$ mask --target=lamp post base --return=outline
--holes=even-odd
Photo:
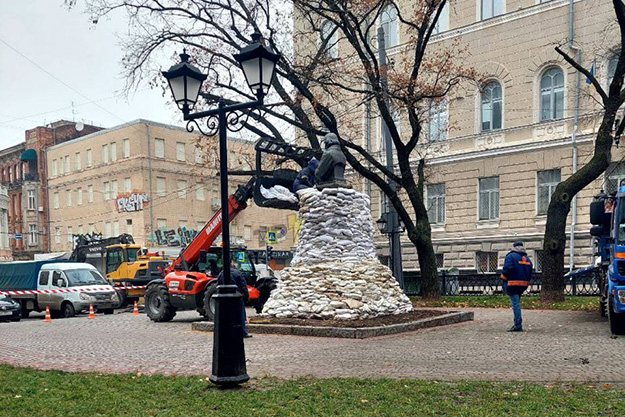
[[[249,380],[246,370],[245,355],[241,317],[241,310],[242,306],[241,297],[235,285],[220,285],[213,297],[215,305],[214,340],[213,349],[212,372],[209,378],[211,382],[224,386],[235,386]]]

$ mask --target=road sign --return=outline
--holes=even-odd
[[[277,243],[277,239],[276,232],[274,231],[267,231],[266,242],[274,244]]]
[[[245,263],[246,261],[245,252],[241,252],[236,252],[236,262],[239,263]]]
[[[17,240],[21,240],[22,238],[22,234],[15,234],[15,239]]]

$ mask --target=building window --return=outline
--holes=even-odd
[[[27,204],[28,210],[36,210],[35,190],[28,190],[27,193]]]
[[[178,198],[185,199],[186,199],[187,187],[187,181],[185,180],[177,180],[177,188]]]
[[[563,117],[564,99],[564,76],[562,70],[554,67],[547,70],[542,76],[540,82],[540,121],[561,119]]]
[[[56,159],[55,158],[52,162],[52,174],[53,176],[57,176],[58,174],[58,164]]]
[[[479,178],[479,220],[495,220],[499,218],[499,177]]]
[[[434,184],[432,185],[427,185],[427,203],[428,217],[431,224],[445,224],[445,184]]]
[[[54,209],[58,209],[60,207],[60,203],[59,192],[55,192],[53,196],[53,205]]]
[[[442,254],[435,254],[436,264],[437,269],[440,269],[444,267],[444,254],[440,253]]]
[[[81,223],[79,226],[78,224],[77,233],[79,235],[83,235],[84,231],[83,229],[83,225]]]
[[[447,112],[447,103],[443,101],[430,107],[430,117],[428,131],[429,129],[429,141],[434,142],[442,141],[447,139],[447,129],[448,131],[447,122],[448,117]]]
[[[328,57],[333,59],[338,58],[338,31],[337,27],[333,23],[329,21],[325,21],[321,28],[321,42],[322,44],[327,41],[325,48],[325,52]]]
[[[487,19],[498,16],[503,14],[503,10],[504,0],[481,0],[481,20]]]
[[[88,185],[87,189],[88,193],[88,203],[93,203],[93,187],[92,185]]]
[[[104,201],[106,201],[110,199],[110,184],[108,181],[103,183],[103,197]]]
[[[114,221],[112,224],[112,230],[113,236],[119,236],[120,233],[119,228],[119,221]]]
[[[55,231],[54,235],[55,243],[57,244],[61,243],[61,239],[60,232],[61,228],[57,226],[56,228],[55,226]]]
[[[81,205],[83,204],[82,195],[82,188],[79,187],[76,191],[76,195],[77,205]]]
[[[65,174],[69,174],[70,172],[70,159],[69,155],[68,155],[64,157],[64,170],[63,170]]]
[[[72,204],[72,191],[68,189],[67,191],[66,189],[66,194],[67,198],[66,200],[66,204],[69,208]]]
[[[186,160],[185,155],[185,143],[183,142],[176,142],[176,159],[179,161],[184,161]]]
[[[552,169],[554,170],[539,171],[537,174],[537,215],[546,215],[547,213],[551,197],[556,187],[561,180],[561,173],[560,169]]]
[[[103,144],[101,150],[101,156],[102,164],[110,163],[109,162],[109,153],[108,144]]]
[[[130,140],[128,139],[123,139],[122,144],[123,142],[123,158],[129,158],[130,156]]]
[[[165,157],[164,150],[164,139],[155,138],[155,157],[159,158],[163,158]]]
[[[204,185],[201,183],[196,183],[196,200],[200,201],[204,201],[205,200],[204,189]]]
[[[476,268],[477,272],[483,273],[492,272],[497,272],[498,264],[498,252],[476,252]]]
[[[117,153],[116,142],[112,142],[110,145],[111,161],[113,162],[117,161]]]
[[[113,180],[112,182],[111,180],[111,194],[110,198],[112,199],[116,199],[118,196],[118,182],[117,180]]]
[[[197,146],[194,149],[195,163],[198,164],[203,164],[204,162],[203,157],[203,153],[201,148]]]
[[[166,196],[166,178],[164,177],[157,177],[156,180],[156,186],[157,196],[162,197]]]
[[[124,192],[127,193],[131,193],[132,189],[131,178],[125,178],[124,181]]]
[[[80,152],[76,152],[75,155],[75,171],[80,171],[82,168],[81,160],[81,156]]]
[[[390,48],[396,46],[398,43],[398,15],[397,10],[394,5],[389,5],[381,12],[380,19],[380,25],[383,29],[384,33],[385,48]]]
[[[166,219],[157,219],[157,227],[159,230],[163,230],[166,229],[167,221]]]
[[[93,162],[92,155],[92,151],[91,149],[87,149],[86,152],[86,167],[91,167]]]
[[[105,224],[104,237],[107,238],[111,237],[111,223],[109,222],[105,222]]]
[[[252,239],[252,229],[250,225],[245,225],[244,228],[244,237],[243,235],[244,240],[248,241]]]
[[[483,88],[481,95],[481,131],[487,131],[501,129],[502,125],[502,92],[501,85],[496,81],[492,81]]]
[[[449,30],[449,2],[446,2],[443,7],[435,26],[433,33],[436,34]]]
[[[36,224],[30,224],[28,225],[29,233],[29,245],[34,246],[32,245],[37,245],[38,241],[38,237],[37,226]]]
[[[73,230],[72,226],[68,226],[67,229],[67,242],[72,243],[73,243]]]

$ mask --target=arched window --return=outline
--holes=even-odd
[[[338,58],[338,30],[334,24],[329,21],[325,21],[321,28],[321,41],[322,43],[328,40],[325,46],[325,51],[327,56],[331,58]]]
[[[501,85],[496,81],[492,81],[483,88],[481,96],[481,131],[488,131],[502,128],[502,92]]]
[[[397,9],[392,5],[388,5],[382,12],[380,16],[380,26],[383,28],[384,32],[385,47],[388,48],[398,45],[398,18]]]
[[[563,117],[564,99],[564,76],[561,69],[554,67],[545,71],[540,80],[540,120],[555,120]]]

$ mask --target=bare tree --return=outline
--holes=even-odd
[[[263,107],[264,117],[250,118],[245,127],[250,134],[287,139],[283,134],[285,125],[294,128],[299,139],[319,150],[319,138],[329,131],[336,134],[349,163],[356,173],[375,184],[394,206],[406,228],[408,238],[416,248],[423,282],[422,290],[425,297],[438,298],[440,292],[426,204],[423,199],[424,175],[427,152],[427,125],[431,107],[444,100],[464,80],[474,80],[477,75],[472,69],[463,67],[462,57],[466,52],[455,43],[446,48],[427,49],[439,17],[448,0],[418,0],[399,5],[385,0],[294,0],[274,3],[270,0],[86,0],[94,22],[119,10],[125,10],[130,18],[129,30],[123,44],[126,54],[124,71],[131,86],[147,80],[162,85],[157,67],[168,65],[157,59],[157,52],[171,52],[171,44],[185,47],[209,76],[203,95],[209,103],[221,96],[231,99],[254,99],[243,84],[232,55],[251,42],[250,33],[261,32],[275,51],[282,54],[271,94]],[[393,144],[395,167],[393,171],[387,168],[381,156],[363,144],[361,120],[367,109],[386,123]],[[402,50],[391,65],[381,65],[376,41],[377,29],[382,15],[391,11],[408,40],[395,48]]]

